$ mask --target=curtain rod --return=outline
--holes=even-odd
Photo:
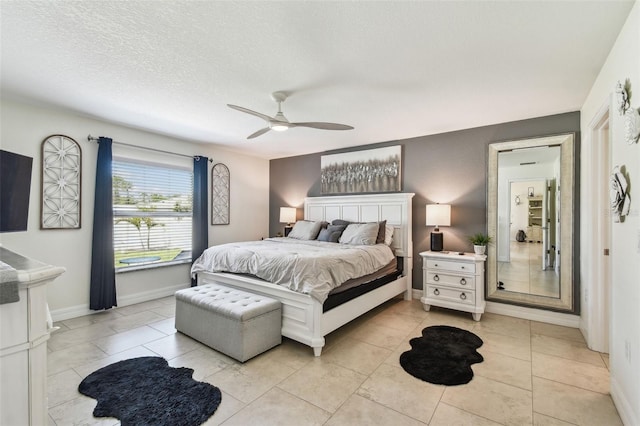
[[[178,156],[189,158],[200,158],[201,156],[196,155],[194,156],[162,150],[154,148],[145,147],[116,141],[113,141],[113,143],[120,145],[139,149],[148,150],[161,153]],[[89,134],[87,137],[87,141],[98,141],[100,138],[93,137]],[[213,162],[213,159],[209,159],[209,162]]]

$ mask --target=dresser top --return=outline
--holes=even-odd
[[[66,269],[62,267],[51,266],[40,261],[25,257],[0,245],[0,262],[5,264],[14,269],[16,282],[32,284],[32,282],[41,280],[57,276],[66,271]]]
[[[457,260],[469,262],[480,261],[485,261],[487,257],[486,255],[479,255],[472,253],[467,253],[459,254],[459,252],[451,251],[443,251],[439,252],[431,251],[425,251],[419,253],[420,256],[425,257],[436,258],[446,260],[455,261]]]

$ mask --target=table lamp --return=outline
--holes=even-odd
[[[430,204],[426,206],[426,226],[436,226],[430,235],[430,241],[431,251],[443,251],[443,235],[438,226],[450,226],[451,209],[451,205],[441,204]]]
[[[288,224],[284,228],[284,236],[287,237],[293,227],[290,225],[296,221],[296,208],[290,207],[280,207],[280,223],[284,223]]]

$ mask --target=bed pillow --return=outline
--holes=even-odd
[[[327,228],[321,230],[318,236],[318,241],[323,241],[337,243],[339,239],[346,227],[346,225],[328,225]]]
[[[372,245],[376,244],[376,240],[379,230],[379,226],[377,222],[371,222],[369,223],[353,223],[348,225],[340,237],[339,242],[343,244],[366,245]]]
[[[353,223],[357,224],[368,223],[377,223],[379,227],[378,229],[378,233],[376,237],[376,244],[385,242],[386,224],[387,221],[385,220],[378,222],[351,222],[344,220],[340,219],[336,219],[332,221],[332,225],[348,225]]]
[[[289,238],[304,240],[312,240],[316,239],[322,225],[322,222],[308,221],[302,220],[295,223],[292,230],[288,235]]]
[[[394,227],[390,225],[385,225],[385,231],[384,244],[391,246],[392,241],[393,239]]]

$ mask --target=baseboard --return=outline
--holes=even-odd
[[[611,378],[610,383],[610,393],[615,406],[624,425],[640,425],[640,418],[637,417],[637,413],[634,413],[633,407],[624,394],[615,378]]]
[[[486,312],[514,317],[541,322],[575,328],[579,328],[580,324],[580,316],[576,315],[560,313],[557,312],[525,307],[514,305],[491,302],[487,302],[486,307]]]
[[[509,316],[552,324],[575,328],[579,328],[580,324],[580,316],[524,307],[513,305],[490,302],[486,302],[486,312]],[[419,300],[422,296],[423,290],[413,288],[412,297]]]
[[[50,312],[53,322],[57,322],[78,317],[92,314],[97,312],[89,309],[89,304],[84,304],[53,310]]]
[[[177,291],[189,287],[191,283],[182,283],[184,284],[175,285],[151,290],[125,296],[119,297],[117,299],[118,306],[120,307],[148,301],[173,295]],[[94,314],[101,311],[90,310],[88,303],[59,309],[51,311],[51,316],[54,322],[61,321],[87,315]]]
[[[189,283],[184,283],[175,285],[138,293],[120,297],[118,297],[118,306],[121,307],[144,302],[156,299],[174,295],[176,291],[187,288],[192,284]]]
[[[412,291],[412,298],[415,299],[420,299],[422,296],[423,291],[422,290],[413,288]]]

